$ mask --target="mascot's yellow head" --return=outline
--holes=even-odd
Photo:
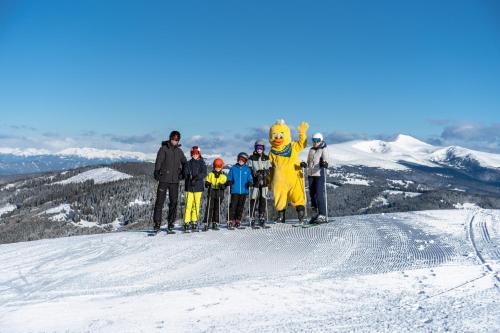
[[[285,123],[284,119],[280,119],[269,129],[269,141],[272,147],[279,150],[287,145],[291,143],[291,132],[289,127]]]

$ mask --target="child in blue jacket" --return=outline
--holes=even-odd
[[[247,195],[249,194],[249,188],[253,183],[253,179],[251,171],[247,164],[248,156],[246,153],[242,152],[237,155],[237,164],[232,166],[227,175],[226,186],[231,186],[231,194],[229,212],[229,216],[228,227],[238,227],[240,226]]]

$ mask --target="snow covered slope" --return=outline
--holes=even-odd
[[[444,148],[437,150],[431,154],[430,160],[437,163],[459,167],[466,167],[464,163],[476,163],[481,166],[487,168],[500,168],[500,155],[496,154],[489,153],[476,151],[456,146]]]
[[[55,184],[81,183],[86,181],[93,180],[95,184],[101,184],[120,180],[125,179],[132,178],[132,176],[107,167],[103,167],[86,171],[79,174],[70,178],[54,183]]]
[[[469,332],[497,332],[500,328],[500,309],[497,270],[500,258],[494,247],[500,245],[500,211],[448,210],[344,217],[322,226],[306,229],[277,224],[267,230],[224,230],[204,233],[148,236],[141,232],[128,232],[0,245],[0,329],[6,332],[281,332],[285,331],[302,332],[436,332],[440,331]]]

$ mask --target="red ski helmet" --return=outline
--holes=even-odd
[[[198,147],[200,146],[193,146],[191,149],[190,153],[192,157],[196,152],[201,158],[201,148]]]
[[[213,168],[222,168],[224,167],[224,163],[222,159],[220,158],[216,158],[213,162]]]

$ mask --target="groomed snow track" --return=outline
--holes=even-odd
[[[433,331],[497,332],[500,327],[499,291],[489,278],[497,275],[500,213],[496,211],[463,211],[453,210],[353,216],[332,219],[330,223],[306,229],[280,224],[268,229],[225,230],[169,235],[163,232],[152,238],[144,232],[125,232],[0,245],[0,332],[199,332],[338,332],[355,331],[360,332]]]
[[[493,275],[496,281],[495,285],[500,291],[500,278],[499,274],[500,270],[500,219],[498,215],[494,215],[483,210],[478,209],[471,212],[468,225],[468,236],[475,253],[478,259],[484,267],[487,272]]]

